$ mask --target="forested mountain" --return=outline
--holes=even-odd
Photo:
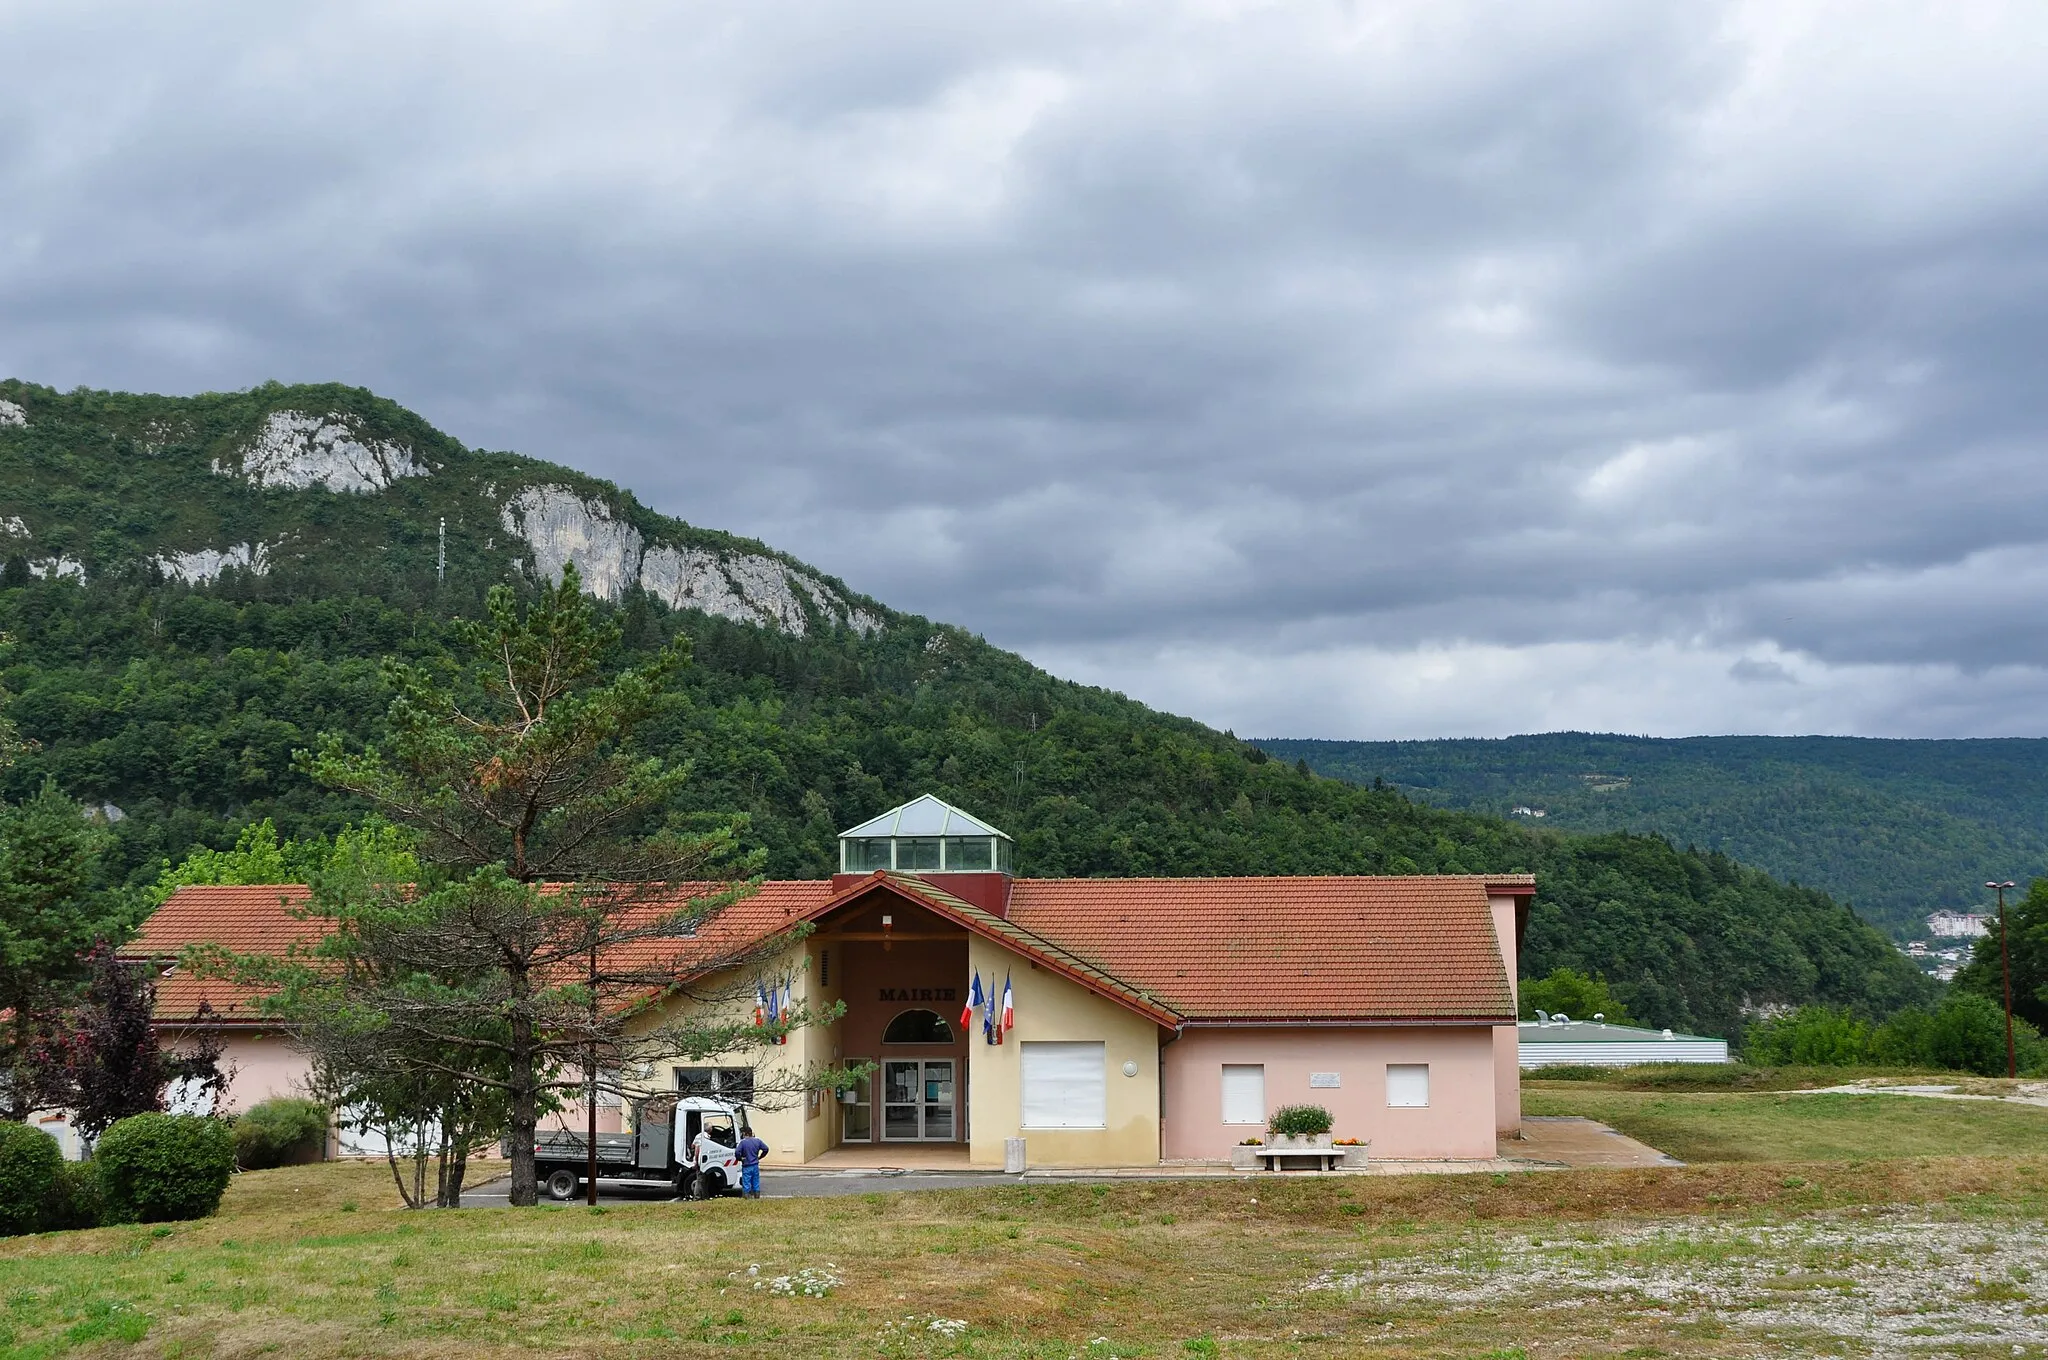
[[[1567,732],[1499,739],[1384,742],[1260,740],[1262,750],[1330,776],[1369,786],[1377,779],[1431,804],[1524,819],[1567,832],[1642,831],[1720,852],[1849,901],[1863,917],[1903,936],[1921,935],[1926,914],[1937,909],[1982,910],[1987,878],[2023,880],[2048,871],[2048,739],[1899,740],[1829,737],[1709,737],[1662,739]]]
[[[1649,835],[1570,837],[1316,776],[1232,737],[1103,691],[1063,682],[963,630],[895,612],[764,546],[666,519],[604,482],[515,455],[469,450],[388,401],[345,387],[278,387],[184,399],[51,390],[0,382],[0,627],[11,639],[0,665],[13,719],[37,745],[7,773],[5,795],[19,799],[49,777],[74,796],[119,810],[112,874],[133,886],[195,845],[224,846],[251,820],[269,816],[291,837],[334,830],[362,811],[295,774],[290,753],[327,731],[376,736],[388,701],[377,659],[441,653],[451,617],[476,615],[491,583],[529,581],[574,559],[587,585],[617,610],[628,652],[686,634],[697,661],[650,740],[693,761],[698,776],[676,814],[743,809],[774,876],[828,874],[836,831],[924,790],[988,815],[1019,839],[1019,872],[1036,876],[1535,871],[1540,884],[1524,971],[1570,965],[1606,975],[1637,1016],[1655,1023],[1734,1033],[1749,1005],[1824,1000],[1880,1013],[1923,996],[1929,984],[1873,930],[1821,892],[1786,885],[1722,856],[1685,853]]]

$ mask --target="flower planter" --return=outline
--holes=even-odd
[[[1358,1144],[1356,1145],[1346,1145],[1339,1149],[1344,1155],[1342,1166],[1346,1168],[1363,1168],[1369,1164],[1369,1144]]]
[[[1270,1140],[1270,1146],[1276,1149],[1304,1150],[1327,1149],[1332,1146],[1332,1134],[1310,1135],[1276,1136]]]
[[[1238,1170],[1258,1170],[1262,1167],[1257,1155],[1262,1149],[1254,1146],[1236,1145],[1232,1147],[1230,1160],[1232,1168]]]

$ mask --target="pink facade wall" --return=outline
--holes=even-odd
[[[1401,1028],[1263,1029],[1190,1029],[1163,1048],[1163,1157],[1168,1160],[1224,1160],[1232,1146],[1262,1130],[1223,1122],[1221,1078],[1223,1064],[1262,1064],[1267,1111],[1285,1104],[1314,1103],[1333,1111],[1335,1136],[1369,1138],[1373,1157],[1481,1159],[1496,1156],[1495,1053],[1491,1026]],[[1388,1108],[1385,1071],[1389,1064],[1427,1063],[1430,1069],[1430,1105],[1426,1108]],[[1340,1085],[1335,1089],[1310,1087],[1310,1074],[1336,1072]]]
[[[1514,1024],[1494,1028],[1495,1106],[1498,1134],[1519,1138],[1521,1123],[1519,1049],[1518,1029]],[[1511,990],[1519,1007],[1517,908],[1515,898],[1492,895],[1489,900],[1498,942]]]
[[[274,1096],[305,1097],[309,1063],[305,1055],[292,1048],[280,1035],[225,1031],[222,1066],[232,1070],[231,1082],[217,1108],[220,1113],[237,1113]]]

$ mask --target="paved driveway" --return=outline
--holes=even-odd
[[[993,1172],[934,1171],[811,1171],[763,1168],[763,1198],[783,1198],[855,1195],[876,1192],[959,1189],[1023,1183],[1026,1177]],[[667,1187],[644,1189],[600,1180],[600,1204],[658,1203],[675,1199]],[[463,1207],[498,1207],[508,1203],[509,1178],[501,1177],[464,1191]],[[1035,1173],[1027,1177],[1033,1183],[1094,1181],[1108,1178],[1078,1174],[1070,1176]],[[542,1205],[557,1203],[542,1195]],[[581,1194],[571,1204],[586,1203]]]

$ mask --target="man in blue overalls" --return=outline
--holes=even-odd
[[[768,1145],[750,1130],[735,1149],[741,1164],[740,1186],[743,1196],[749,1198],[760,1198],[760,1160],[769,1150]]]

